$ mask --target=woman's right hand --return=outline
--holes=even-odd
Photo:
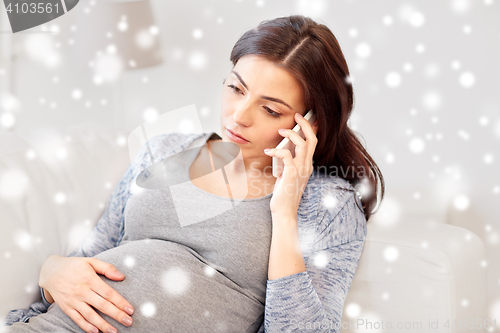
[[[132,320],[133,307],[117,292],[102,280],[97,274],[105,275],[109,280],[122,281],[126,277],[112,265],[95,258],[81,257],[64,257],[52,254],[44,263],[41,268],[39,284],[52,298],[67,315],[84,331],[96,333],[100,330],[107,333],[118,332],[115,328],[104,320],[91,306],[126,326],[131,326]]]

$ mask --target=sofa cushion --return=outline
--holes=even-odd
[[[0,315],[1,321],[12,308],[25,308],[32,302],[40,299],[38,280],[41,266],[50,254],[67,255],[75,249],[101,216],[111,192],[125,171],[130,162],[127,146],[127,138],[123,131],[87,125],[62,129],[49,129],[27,132],[13,132],[0,135],[0,221],[3,231],[0,235],[0,260],[2,268]]]

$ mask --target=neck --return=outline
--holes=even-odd
[[[271,180],[275,180],[272,174],[272,157],[267,157],[247,158],[241,157],[242,153],[240,152],[238,156],[226,166],[228,171],[236,174],[240,174],[244,172],[250,177],[255,178],[265,178]]]
[[[273,182],[276,180],[272,174],[272,157],[267,156],[255,157],[245,157],[243,154],[243,150],[240,149],[240,153],[238,155],[235,159],[225,166],[227,171],[235,174],[239,174],[246,173],[249,177],[256,178],[263,178],[268,179]],[[219,142],[224,140],[218,139],[220,140],[211,140],[207,141],[210,151],[210,142]]]

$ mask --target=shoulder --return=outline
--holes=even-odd
[[[159,153],[164,153],[164,154],[181,149],[182,150],[184,149],[195,140],[209,134],[203,133],[188,134],[177,132],[173,132],[171,133],[167,133],[154,136],[148,141],[151,146],[151,149]]]
[[[303,213],[307,213],[307,215],[316,214],[323,208],[328,208],[332,211],[337,211],[341,209],[343,204],[355,191],[354,187],[346,180],[337,176],[329,176],[317,173],[313,173],[309,179],[302,197],[299,209]]]
[[[159,161],[164,159],[169,156],[184,150],[196,140],[209,134],[205,133],[200,133],[188,134],[177,132],[172,132],[170,133],[165,133],[153,136],[145,142],[142,145],[136,156],[133,166],[140,170],[144,169],[152,164],[152,159]]]
[[[303,250],[307,250],[314,251],[329,248],[353,241],[366,238],[366,221],[360,200],[356,193],[356,191],[350,182],[342,178],[313,173],[308,182],[301,201],[298,212],[299,232],[301,232],[305,243]]]

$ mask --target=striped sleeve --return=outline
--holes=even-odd
[[[277,279],[267,281],[265,316],[264,324],[265,332],[292,332],[304,330],[315,332],[341,332],[341,322],[344,302],[349,290],[361,256],[366,236],[366,220],[363,214],[356,205],[357,198],[352,191],[336,191],[334,196],[339,204],[330,209],[324,207],[319,209],[318,220],[316,224],[314,242],[312,250],[304,254],[306,271]]]

